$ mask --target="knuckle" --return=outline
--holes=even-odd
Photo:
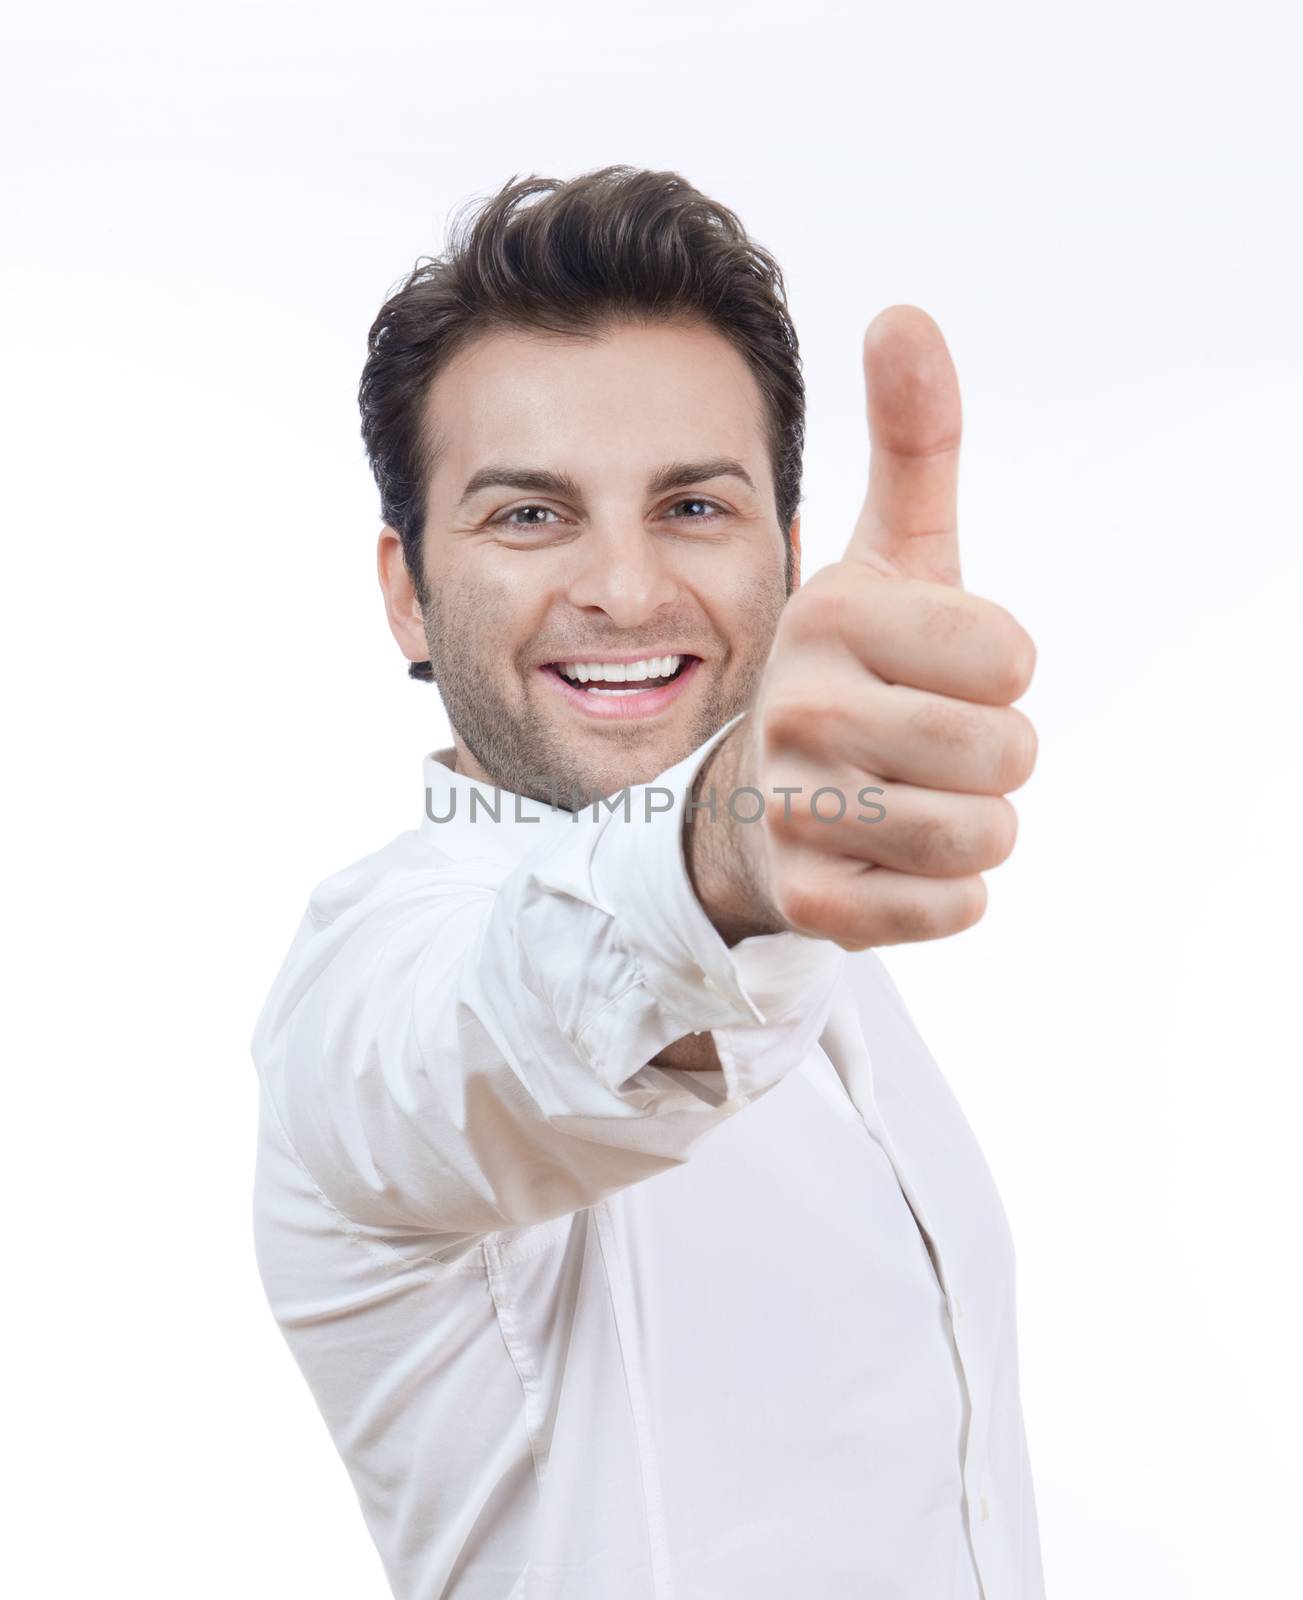
[[[846,950],[860,950],[882,941],[877,937],[873,904],[866,887],[873,876],[873,871],[857,866],[853,870],[828,872],[812,878],[807,866],[799,875],[793,871],[771,894],[771,903],[783,922],[795,931],[834,942]]]
[[[767,800],[764,816],[764,829],[776,846],[794,848],[802,842],[805,836],[805,819],[795,805],[774,804]]]
[[[791,699],[776,699],[770,698],[760,708],[756,717],[756,731],[762,752],[767,755],[780,753],[792,747],[804,724],[804,708]]]
[[[847,583],[838,580],[836,568],[828,568],[809,579],[789,602],[782,615],[786,635],[795,640],[809,639],[822,643],[830,634],[835,635],[842,626],[850,599]]]
[[[913,731],[922,741],[952,751],[962,752],[971,749],[975,742],[977,733],[972,714],[958,702],[946,700],[938,696],[929,696],[922,701],[913,715]]]
[[[904,899],[883,909],[881,920],[884,927],[885,942],[915,942],[928,940],[937,937],[946,930],[938,924],[936,915],[932,908],[918,899]]]
[[[843,717],[839,709],[825,699],[817,700],[811,696],[788,693],[765,704],[758,713],[757,722],[761,748],[766,756],[775,756],[799,749],[824,749],[836,743],[838,727]]]
[[[790,927],[798,932],[817,933],[827,925],[829,910],[828,897],[808,883],[789,880],[775,886],[772,896],[774,907],[780,918]]]
[[[919,581],[917,588],[907,592],[911,607],[910,620],[914,631],[919,637],[938,642],[951,640],[970,633],[981,624],[981,613],[973,607],[974,597],[961,590],[951,590],[926,581]]]
[[[910,871],[927,876],[959,876],[999,865],[1011,855],[1017,836],[1017,816],[1011,804],[1001,796],[989,797],[964,796],[960,816],[931,815],[919,819],[911,826],[907,848]]]
[[[884,911],[885,941],[891,943],[918,942],[939,939],[964,930],[974,925],[985,912],[987,900],[985,884],[979,875],[947,882],[944,895],[906,897]]]
[[[939,816],[925,815],[917,820],[909,829],[906,849],[913,871],[929,874],[944,870],[964,851],[955,829]]]

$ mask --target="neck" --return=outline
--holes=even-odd
[[[442,753],[449,757],[447,763],[455,772],[492,785],[495,781],[483,768],[454,730],[452,751]]]

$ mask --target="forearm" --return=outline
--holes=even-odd
[[[685,859],[694,893],[724,942],[731,948],[747,937],[784,931],[786,925],[763,893],[763,823],[739,823],[728,801],[738,790],[755,784],[750,745],[752,722],[748,714],[711,753],[695,779],[684,821]]]
[[[753,935],[782,931],[784,924],[764,903],[757,889],[759,837],[753,847],[729,809],[729,796],[746,781],[748,722],[744,720],[711,752],[694,781],[683,824],[685,858],[693,891],[725,943],[730,947]],[[720,1071],[719,1057],[711,1033],[685,1035],[654,1057],[654,1064],[683,1070]]]

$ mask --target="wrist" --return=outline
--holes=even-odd
[[[741,823],[729,803],[740,788],[753,787],[752,718],[748,715],[713,749],[697,773],[686,800],[684,823],[684,852],[691,887],[712,923],[730,947],[751,935],[782,931],[787,927],[765,896],[764,820]]]

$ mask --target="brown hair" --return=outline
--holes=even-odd
[[[788,312],[782,272],[772,257],[749,237],[734,212],[705,196],[677,173],[611,165],[565,181],[534,176],[512,179],[474,213],[472,200],[456,215],[444,255],[422,258],[386,301],[371,327],[359,392],[363,440],[381,498],[381,517],[398,533],[421,606],[428,602],[422,563],[426,487],[435,461],[423,411],[432,381],[460,348],[483,333],[504,327],[592,336],[613,319],[660,321],[682,318],[710,324],[733,343],[756,378],[766,410],[777,513],[788,547],[788,588],[792,580],[791,526],[800,500],[805,398],[797,336]],[[410,664],[412,677],[432,678],[429,662]]]

